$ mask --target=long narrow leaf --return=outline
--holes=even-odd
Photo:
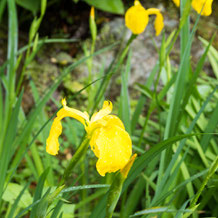
[[[40,199],[41,197],[44,185],[44,183],[48,174],[49,170],[49,168],[47,168],[40,177],[39,180],[38,184],[36,188],[33,200],[33,204],[34,203]],[[30,218],[34,218],[38,216],[36,216],[37,212],[37,209],[38,205],[34,205],[36,206],[33,206],[30,216]]]
[[[8,166],[13,149],[12,145],[15,137],[16,135],[17,126],[18,122],[18,116],[20,109],[21,102],[23,94],[23,91],[22,91],[12,112],[12,116],[8,127],[7,130],[4,142],[3,141],[4,146],[2,147],[0,163],[0,171],[1,175],[0,184],[0,200],[3,193],[3,190],[5,181],[6,173],[8,169]]]

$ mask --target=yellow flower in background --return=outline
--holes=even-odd
[[[212,4],[213,0],[193,0],[192,2],[192,6],[195,11],[199,14],[201,13],[201,15],[205,16],[209,16],[212,12]],[[173,0],[173,1],[176,5],[178,8],[180,5],[180,0]]]
[[[102,177],[108,172],[115,172],[124,168],[129,161],[131,157],[132,153],[132,143],[131,139],[129,135],[125,130],[124,126],[122,122],[117,116],[113,115],[109,115],[112,110],[112,103],[109,101],[105,101],[101,110],[97,112],[89,119],[89,115],[85,112],[82,112],[78,110],[71,108],[66,105],[66,101],[64,98],[62,101],[63,108],[58,111],[57,116],[54,120],[51,128],[49,136],[46,142],[46,150],[49,154],[54,155],[58,154],[59,149],[59,145],[58,138],[62,132],[62,128],[61,121],[64,117],[71,117],[76,119],[84,125],[86,131],[90,138],[90,145],[95,155],[98,159],[96,166],[97,170]]]
[[[173,1],[178,8],[180,5],[180,0],[173,0]]]
[[[145,29],[148,23],[149,19],[149,15],[156,15],[155,24],[156,35],[159,35],[164,26],[163,17],[159,10],[160,9],[151,8],[146,10],[141,4],[138,0],[135,0],[134,2],[134,6],[130,7],[127,11],[125,15],[125,23],[128,28],[134,33],[132,34],[141,34]]]
[[[197,13],[200,14],[201,12],[201,15],[205,16],[209,16],[212,12],[212,4],[213,0],[193,0],[192,2],[192,6]],[[203,8],[203,10],[201,9]],[[202,13],[201,11],[202,10]]]

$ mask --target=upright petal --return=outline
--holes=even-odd
[[[192,6],[197,12],[198,14],[202,13],[200,14],[204,16],[209,16],[212,12],[212,4],[213,0],[193,0],[192,2]]]
[[[164,21],[162,14],[161,14],[159,9],[153,8],[151,8],[147,10],[149,15],[155,14],[156,16],[154,27],[155,27],[156,35],[157,36],[160,34],[164,26],[164,24],[163,19]]]
[[[132,143],[129,134],[122,128],[116,125],[109,126],[109,125],[106,127],[102,127],[95,139],[95,146],[98,152],[98,158],[99,158],[96,165],[97,169],[97,170],[101,176],[103,176],[108,172],[115,172],[123,168],[128,162],[131,156],[132,152]]]
[[[145,29],[148,23],[149,18],[148,17],[147,11],[145,9],[140,3],[138,0],[136,0],[134,4],[134,6],[130,7],[127,11],[125,15],[125,23],[128,28],[134,33],[132,34],[141,34]]]
[[[99,112],[94,113],[92,117],[91,118],[91,123],[92,123],[103,118],[105,116],[111,113],[113,107],[112,102],[108,101],[104,101],[104,102],[103,106],[101,110],[99,110]]]

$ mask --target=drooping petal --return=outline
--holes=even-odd
[[[50,131],[49,136],[46,141],[46,150],[49,154],[54,155],[58,154],[59,148],[59,144],[58,139],[62,132],[62,128],[61,121],[64,117],[71,117],[78,120],[79,121],[85,126],[89,123],[89,118],[87,113],[84,113],[78,110],[70,108],[67,106],[66,105],[66,101],[64,98],[62,101],[63,107],[58,111],[57,116],[54,120]]]
[[[89,125],[88,130],[89,134],[92,130],[93,132],[90,141],[90,145],[95,155],[95,156],[99,158],[99,149],[97,145],[96,147],[96,141],[101,133],[102,130],[103,132],[103,128],[101,127],[113,126],[117,126],[124,130],[125,130],[125,128],[122,122],[117,116],[113,115],[106,115],[106,116],[99,120]],[[94,132],[93,130],[94,128]]]
[[[212,4],[213,0],[193,0],[192,2],[192,6],[197,12],[198,14],[202,13],[200,14],[204,16],[209,16],[212,12]]]
[[[156,16],[154,27],[155,27],[156,35],[157,36],[160,34],[164,26],[164,24],[163,19],[164,21],[162,14],[161,14],[159,9],[153,8],[151,8],[147,10],[149,15],[155,14]]]
[[[148,23],[149,18],[148,17],[147,11],[145,9],[140,3],[138,0],[135,0],[134,5],[135,6],[130,7],[127,11],[125,15],[125,23],[128,28],[134,33],[132,34],[141,34],[145,29]]]
[[[46,141],[46,152],[52,155],[54,155],[58,154],[59,149],[59,145],[58,138],[61,134],[62,132],[62,126],[59,118],[57,117],[56,117],[53,122],[51,128],[49,136]]]
[[[103,106],[101,110],[99,110],[99,112],[94,113],[92,117],[91,118],[91,123],[92,123],[98,120],[103,118],[105,116],[111,113],[113,107],[112,102],[108,101],[104,101],[104,102]]]
[[[180,5],[180,0],[173,0],[173,1],[178,8]]]
[[[97,170],[101,176],[103,176],[108,172],[115,172],[121,169],[126,165],[130,158],[132,153],[132,143],[129,134],[122,128],[116,125],[110,125],[112,126],[107,125],[106,127],[102,127],[98,133],[98,135],[96,135],[94,148],[94,152],[98,154],[97,157],[99,158],[96,165]]]

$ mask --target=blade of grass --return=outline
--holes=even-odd
[[[9,24],[8,30],[9,28],[8,39],[8,53],[7,57],[9,61],[8,67],[7,70],[8,83],[9,105],[9,117],[10,115],[10,111],[14,102],[14,98],[15,98],[14,94],[16,75],[15,73],[16,57],[15,53],[16,54],[18,47],[18,23],[17,18],[16,5],[14,1],[8,1],[8,6],[9,22],[8,26]]]
[[[213,112],[211,116],[205,129],[205,132],[214,132],[217,127],[218,121],[218,104],[217,102],[216,107]],[[209,145],[210,140],[212,136],[213,135],[209,136],[205,136],[207,135],[203,136],[200,142],[200,143],[202,147],[204,152],[206,151]],[[216,87],[217,89],[218,87],[218,86]]]
[[[176,78],[176,76],[173,76],[170,80],[161,91],[158,95],[157,97],[156,94],[148,90],[146,91],[150,92],[150,93],[152,100],[149,106],[148,113],[147,113],[143,127],[141,131],[140,137],[138,141],[138,147],[140,147],[143,140],[144,134],[150,117],[152,113],[156,107],[160,107],[160,105],[162,105],[163,107],[164,102],[159,102],[164,98],[164,97],[167,93],[167,92],[174,83]],[[144,86],[141,85],[142,88],[143,86],[143,90],[141,90],[142,94],[144,93],[144,90],[148,89]],[[159,103],[163,103],[161,104]]]
[[[190,30],[186,28],[189,28],[189,20],[188,16],[187,19],[186,23],[183,28],[181,36],[181,46],[183,46],[181,49],[181,63],[179,68],[175,86],[172,98],[170,104],[169,112],[168,112],[165,130],[164,133],[164,139],[166,139],[170,137],[171,136],[176,135],[176,132],[179,125],[178,121],[178,117],[182,99],[183,97],[183,92],[180,90],[185,90],[186,80],[188,75],[190,63],[189,61],[190,55],[191,46],[195,31],[196,31],[196,27],[200,17],[200,15],[198,15],[198,17],[195,23],[191,33],[187,39],[185,35],[185,33]],[[157,186],[157,190],[159,186],[159,184],[162,180],[163,173],[167,165],[171,159],[172,151],[171,147],[162,152],[161,157],[159,171]],[[181,4],[181,10],[182,14],[187,12],[182,10],[184,6],[185,5]],[[187,4],[191,4],[191,0],[187,0],[182,3],[188,2],[187,3]]]
[[[36,189],[34,193],[33,202],[34,203],[39,200],[40,200],[42,193],[45,181],[49,171],[49,168],[47,168],[41,175],[38,182]],[[38,216],[36,216],[37,212],[37,209],[38,205],[34,205],[32,208],[30,215],[30,218],[34,218]]]
[[[5,181],[6,174],[7,172],[10,159],[11,152],[13,148],[12,147],[13,142],[16,135],[17,126],[18,122],[18,116],[20,109],[21,102],[23,94],[23,92],[22,90],[19,97],[13,110],[11,119],[6,132],[6,136],[4,141],[3,142],[4,146],[2,147],[0,163],[0,171],[1,175],[0,184],[0,199],[1,199],[3,192]]]
[[[146,101],[146,97],[143,95],[141,95],[139,99],[135,110],[132,117],[131,124],[131,133],[133,134],[134,132],[139,119],[139,117],[141,114]],[[145,85],[149,90],[150,88],[153,83],[154,78],[159,69],[159,64],[156,64],[151,73],[148,79],[145,84]]]
[[[147,214],[152,214],[167,213],[179,213],[177,212],[182,211],[180,210],[170,209],[167,207],[154,207],[156,208],[151,208],[147,209],[137,212],[129,217],[134,217],[141,216]],[[187,209],[186,210],[182,210],[183,213],[184,212],[190,212],[193,210]]]
[[[209,171],[207,169],[202,171],[201,172],[196,174],[192,176],[188,179],[182,182],[178,185],[175,187],[174,187],[171,189],[166,193],[161,196],[156,203],[157,205],[161,203],[165,199],[171,195],[173,195],[179,191],[182,191],[187,184],[204,175]]]
[[[218,51],[212,46],[210,46],[210,49],[208,53],[208,57],[212,67],[215,75],[218,80]],[[208,46],[209,42],[208,42],[204,39],[200,37],[199,38],[200,40],[204,45],[206,47]]]
[[[129,195],[128,193],[128,198],[125,205],[124,206],[125,210],[122,211],[124,211],[121,217],[119,218],[124,218],[129,217],[129,215],[133,213],[139,202],[140,201],[143,194],[143,190],[145,189],[145,182],[143,178],[141,177],[140,177],[134,186]]]
[[[106,91],[106,89],[109,83],[112,76],[113,75],[116,73],[122,64],[128,52],[130,45],[132,42],[137,36],[137,35],[132,34],[129,39],[125,46],[126,47],[122,50],[121,54],[117,55],[117,56],[110,65],[108,69],[105,74],[105,78],[102,81],[98,91],[95,97],[95,105],[93,106],[91,114],[93,114],[102,98],[104,95]]]
[[[200,134],[186,134],[182,135],[174,136],[170,138],[159,143],[152,147],[142,155],[138,158],[136,160],[134,163],[124,184],[124,187],[127,187],[139,174],[146,166],[149,161],[150,161],[163,150],[170,146],[176,142],[181,140],[185,138],[191,137],[197,135],[202,135]]]
[[[3,111],[3,107],[4,109],[3,104],[3,91],[1,81],[0,82],[0,126],[3,127],[3,114],[4,116]],[[0,141],[0,157],[1,155],[2,149],[1,139]],[[3,132],[1,129],[0,134],[0,140],[1,138],[2,140],[2,136]]]
[[[93,184],[95,185],[90,185],[76,186],[63,189],[61,192],[62,193],[70,192],[75,191],[87,189],[100,188],[107,188],[111,186],[107,184]]]
[[[194,198],[194,200],[193,198],[190,205],[190,209],[191,208],[195,207],[199,197],[200,197],[201,194],[209,180],[213,175],[216,171],[218,167],[218,157],[216,157],[216,158],[212,163],[210,167],[207,175],[200,187],[200,188]]]
[[[26,154],[25,157],[25,159],[27,163],[28,168],[30,169],[33,177],[35,177],[35,179],[36,181],[39,177],[37,173],[37,171],[34,165],[32,160],[28,154]]]
[[[89,196],[85,199],[84,200],[79,202],[79,203],[75,205],[75,209],[78,209],[83,206],[95,199],[96,199],[103,195],[108,191],[106,190],[100,190],[96,192]]]
[[[11,116],[12,108],[15,102],[15,97],[14,93],[15,85],[15,79],[16,75],[15,73],[16,57],[15,55],[17,51],[18,43],[18,34],[17,19],[16,6],[14,1],[8,1],[8,21],[9,19],[8,26],[9,31],[8,34],[8,43],[7,60],[8,58],[7,71],[6,78],[7,82],[6,93],[4,111],[4,121],[1,140],[0,141],[0,149],[1,147],[5,137],[9,121]]]
[[[123,122],[125,127],[128,133],[129,131],[129,134],[131,130],[130,127],[130,107],[129,98],[128,87],[129,75],[130,69],[130,65],[132,54],[132,50],[130,50],[128,56],[127,60],[126,67],[125,71],[121,74],[121,86],[120,103],[119,112],[119,116]]]
[[[214,34],[210,41],[210,42],[206,48],[198,63],[197,64],[196,68],[192,77],[189,83],[188,88],[185,92],[185,95],[182,102],[181,109],[179,112],[178,119],[180,120],[185,110],[185,108],[191,95],[193,92],[194,91],[196,82],[199,75],[202,70],[203,66],[209,50],[212,43],[215,37],[215,34]]]
[[[67,43],[80,41],[77,39],[61,39],[55,38],[49,39],[45,38],[45,39],[38,40],[38,45],[48,44],[55,43]],[[27,45],[23,47],[18,50],[17,55],[19,55],[27,50],[29,46],[31,47],[35,44],[33,43],[33,42],[29,44],[31,45]]]

